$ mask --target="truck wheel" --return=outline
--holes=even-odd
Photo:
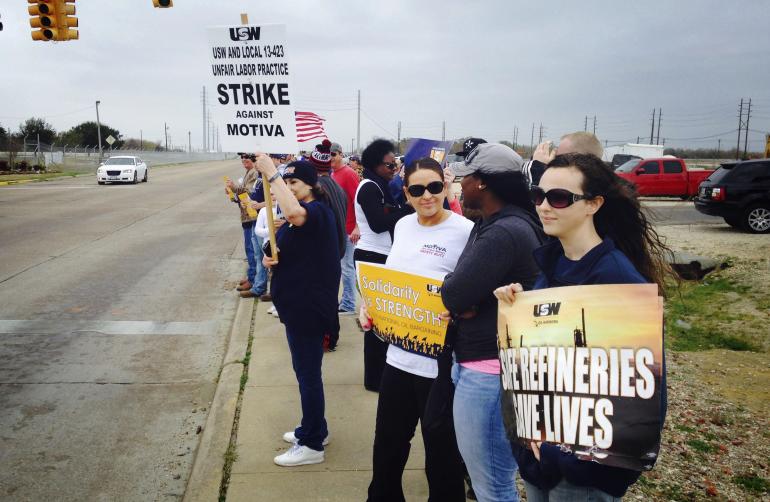
[[[752,233],[770,233],[770,203],[765,202],[763,203],[756,204],[747,208],[744,214],[743,222],[745,229]]]

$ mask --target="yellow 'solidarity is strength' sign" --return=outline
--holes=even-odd
[[[441,318],[441,313],[446,310],[441,299],[441,280],[395,270],[381,265],[359,262],[357,266],[357,275],[359,288],[373,323],[373,330],[378,337],[407,351],[435,358],[440,354],[445,342],[447,325]]]

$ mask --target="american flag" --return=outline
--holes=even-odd
[[[317,138],[327,138],[323,125],[324,119],[316,114],[311,112],[304,112],[296,111],[295,113],[297,136],[297,141],[302,142]]]

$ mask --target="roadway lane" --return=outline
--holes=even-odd
[[[100,186],[90,176],[0,188],[0,436],[0,500],[177,500],[182,495],[198,440],[197,427],[203,424],[212,398],[237,300],[232,289],[244,270],[241,232],[236,208],[225,200],[221,176],[238,177],[242,169],[237,161],[174,166],[151,170],[149,184]]]
[[[723,218],[706,215],[701,213],[696,210],[692,201],[684,201],[676,199],[650,198],[642,200],[642,205],[653,222],[658,225],[679,225],[702,224],[722,224],[726,225]]]

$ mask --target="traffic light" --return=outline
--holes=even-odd
[[[30,26],[38,29],[32,31],[32,39],[44,41],[66,41],[80,38],[78,31],[70,28],[78,26],[78,18],[73,16],[76,12],[75,0],[27,0],[30,5],[28,9],[30,16]]]
[[[168,8],[173,7],[173,0],[153,0],[153,4],[155,8]]]

